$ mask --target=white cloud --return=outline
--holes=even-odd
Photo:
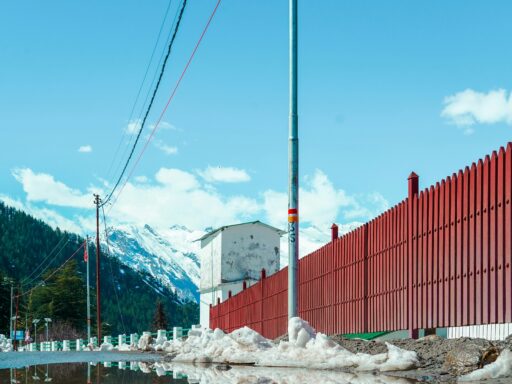
[[[250,219],[262,209],[256,200],[242,196],[232,196],[226,197],[200,183],[196,176],[191,173],[177,169],[161,168],[155,175],[156,184],[136,185],[128,183],[111,212],[111,216],[118,222],[125,222],[147,223],[156,227],[167,227],[173,224],[184,225],[192,229],[203,229],[210,226],[214,227]]]
[[[259,199],[236,195],[230,196],[222,195],[209,183],[193,173],[178,169],[168,168],[160,168],[152,178],[141,176],[128,183],[112,209],[107,208],[110,225],[129,224],[148,224],[157,228],[167,228],[174,224],[183,225],[193,230],[202,230],[207,227],[215,227],[245,221],[259,219],[284,230],[287,228],[287,193],[267,189]],[[328,176],[318,169],[311,177],[304,178],[305,182],[299,193],[301,201],[300,212],[301,229],[300,254],[305,255],[329,241],[331,223],[341,220],[346,222],[340,225],[340,233],[344,233],[354,228],[363,222],[387,209],[389,203],[378,193],[363,195],[348,195],[344,190],[336,188]],[[94,229],[93,215],[89,216],[74,215],[71,220],[50,209],[36,207],[31,202],[78,208],[92,208],[92,196],[72,188],[44,173],[37,174],[29,169],[18,169],[12,173],[22,185],[26,193],[26,203],[11,199],[7,204],[23,209],[55,226],[81,233],[90,232]],[[282,247],[282,258],[286,259],[287,249]],[[283,246],[286,246],[286,236],[283,236]]]
[[[80,146],[78,150],[78,152],[83,153],[88,153],[92,152],[92,146],[90,145],[83,145],[85,146]]]
[[[147,176],[142,175],[134,177],[134,180],[139,183],[145,183],[149,182],[149,180]]]
[[[483,124],[505,123],[511,125],[512,123],[512,95],[503,89],[493,90],[486,93],[478,92],[471,89],[467,89],[463,91],[447,97],[443,100],[445,106],[440,115],[445,118],[450,122],[458,126],[463,128],[466,134],[471,134],[474,130],[471,126],[478,123]]]
[[[161,121],[158,126],[158,129],[161,130],[169,130],[178,131],[178,129],[172,124],[166,121]],[[150,127],[151,131],[153,128],[154,130],[155,124],[151,124]]]
[[[19,200],[16,200],[4,195],[0,195],[0,200],[4,202],[7,205],[27,213],[34,217],[43,221],[55,229],[56,227],[73,233],[84,234],[82,225],[77,224],[76,221],[84,223],[88,221],[85,218],[81,217],[76,220],[71,220],[61,215],[55,211],[47,208],[39,208],[29,204],[25,204]],[[89,222],[93,222],[93,220],[88,220]]]
[[[353,221],[357,219],[364,220],[370,219],[388,208],[388,204],[381,194],[376,193],[360,196],[347,195],[343,189],[336,189],[327,176],[320,170],[316,170],[313,176],[305,178],[305,185],[299,191],[300,204],[299,209],[299,219],[301,223],[323,229],[327,233],[332,223],[336,222],[340,214],[346,219]],[[286,226],[287,220],[287,206],[288,198],[286,193],[268,190],[263,193],[264,200],[263,206],[270,224],[280,227]]]
[[[41,202],[45,202],[52,205],[80,208],[92,208],[92,194],[82,194],[79,190],[73,189],[61,182],[54,179],[52,175],[41,173],[34,173],[30,168],[23,168],[19,169],[15,169],[12,173],[16,180],[21,183],[26,194],[27,201]]]
[[[136,135],[139,131],[142,123],[140,119],[136,119],[129,122],[125,129],[125,133],[126,133],[130,135]]]
[[[178,153],[178,148],[175,146],[171,146],[166,144],[162,141],[160,140],[156,140],[154,143],[155,146],[167,155],[173,155]]]
[[[215,167],[209,166],[205,169],[197,172],[205,181],[212,183],[221,182],[232,183],[247,182],[251,179],[249,175],[245,170],[232,167]]]

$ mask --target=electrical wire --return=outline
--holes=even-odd
[[[42,285],[58,272],[61,269],[84,247],[84,242],[83,241],[81,244],[69,258],[49,275],[45,278],[38,284],[29,290],[21,294],[18,294],[17,298],[18,297],[26,296]]]
[[[221,0],[218,0],[216,5],[207,22],[199,39],[196,44],[194,49],[171,94],[155,125],[135,163],[123,184],[122,185],[120,190],[115,199],[111,205],[109,212],[115,204],[123,191],[127,183],[131,177],[147,148],[159,126],[169,106],[175,95],[177,90],[195,55],[210,25],[213,18],[214,17],[221,2]],[[115,188],[109,196],[109,201],[115,190]],[[125,168],[128,164],[127,161]],[[102,203],[106,205],[106,202]]]
[[[157,37],[156,41],[154,46],[148,63],[141,83],[138,90],[137,94],[131,109],[130,116],[128,120],[130,123],[131,121],[142,90],[145,83],[157,48],[160,41],[161,35],[168,16],[171,5],[174,2],[171,0],[168,3]],[[118,145],[116,150],[112,161],[107,171],[106,178],[109,179],[113,164],[116,162],[119,151],[126,135],[126,132],[121,138]]]
[[[104,226],[105,236],[107,248],[107,253],[108,257],[107,258],[109,265],[112,278],[112,283],[116,299],[118,309],[123,329],[123,332],[126,333],[126,330],[124,320],[120,306],[120,304],[116,286],[115,285],[113,270],[111,260],[109,241],[107,227],[106,218],[104,210],[104,207],[102,206],[102,210]]]
[[[161,53],[158,63],[157,68],[160,68],[161,66],[167,50],[167,47],[173,34],[178,16],[180,12],[180,8],[178,6],[175,15],[171,24],[164,48]],[[154,85],[156,82],[157,76],[159,72],[155,71],[149,87],[148,88],[144,102],[142,103],[138,117],[135,121],[139,124],[142,120],[142,117],[147,104],[149,99],[151,95],[151,90],[154,89]],[[121,158],[125,158],[128,152],[128,150],[133,144],[133,140],[135,137],[133,134],[129,135],[124,134],[129,137],[129,139],[123,151]],[[120,168],[122,162],[119,162],[115,170],[114,175],[119,173]],[[129,121],[133,121],[131,116]]]
[[[34,273],[40,268],[53,253],[59,246],[62,241],[67,237],[65,233],[60,239],[59,241],[54,247],[48,254],[42,262],[34,269],[32,271],[30,275],[22,279],[21,284],[24,284],[25,281],[31,278]]]
[[[35,281],[48,269],[61,253],[67,245],[69,243],[70,239],[68,238],[66,242],[61,247],[50,262],[47,265],[44,269],[29,281],[21,284],[23,286],[27,286],[31,284]]]
[[[121,173],[117,181],[112,190],[109,194],[104,200],[102,206],[108,203],[115,191],[119,185],[125,173],[136,147],[139,140],[149,114],[163,77],[167,63],[169,57],[172,50],[173,45],[176,38],[179,27],[182,20],[183,14],[187,4],[187,0],[183,0],[182,6],[180,12],[173,35],[169,44],[167,54],[162,65],[161,71],[150,101],[138,132],[134,143]]]

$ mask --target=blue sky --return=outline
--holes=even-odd
[[[299,100],[300,164],[304,226],[327,231],[328,221],[347,223],[364,221],[406,197],[407,175],[413,170],[419,174],[423,188],[507,143],[512,125],[512,105],[510,101],[512,53],[509,47],[511,3],[507,1],[299,1]],[[89,232],[90,213],[84,202],[93,191],[107,191],[120,158],[112,162],[120,139],[122,153],[130,137],[126,133],[131,111],[169,1],[4,1],[0,13],[0,109],[1,113],[0,192],[2,198],[54,223]],[[199,228],[231,221],[259,218],[279,226],[286,217],[288,100],[288,1],[223,0],[212,24],[164,119],[164,123],[134,173],[139,181],[132,180],[112,211],[113,221],[146,221],[157,226],[179,224]],[[193,49],[216,0],[189,1],[164,80],[149,119],[154,124]],[[169,17],[173,18],[179,3],[173,0]],[[90,146],[91,152],[78,152],[82,146]],[[161,42],[156,51],[159,58],[164,46]],[[164,25],[164,36],[169,32],[169,22]],[[157,68],[150,67],[150,78]]]

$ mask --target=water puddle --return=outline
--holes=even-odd
[[[257,384],[269,383],[286,384],[319,383],[334,384],[363,383],[370,384],[383,383],[405,384],[413,382],[405,379],[389,377],[384,375],[364,374],[284,368],[268,368],[236,366],[232,367],[220,366],[197,366],[186,364],[131,362],[109,362],[105,363],[79,363],[36,365],[19,368],[4,369],[0,370],[0,383],[22,384],[37,383],[72,384],[146,384],[158,384],[162,383],[171,384],[193,383],[210,384]]]

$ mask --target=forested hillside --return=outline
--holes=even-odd
[[[18,327],[24,330],[26,321],[30,326],[32,318],[50,317],[57,322],[67,322],[80,333],[86,332],[86,264],[83,259],[83,248],[76,252],[83,243],[84,239],[76,235],[52,228],[43,222],[0,202],[0,333],[5,333],[9,326],[10,285],[13,280],[15,295],[20,294],[19,298],[14,300],[14,307],[18,309],[19,320]],[[181,325],[186,326],[198,322],[198,307],[196,303],[182,303],[173,292],[160,284],[148,274],[137,273],[114,258],[108,257],[106,250],[102,248],[101,269],[102,315],[105,329],[115,334],[126,332],[139,332],[150,329],[158,302],[162,303],[169,326]],[[91,242],[89,247],[90,263],[91,303],[95,304],[95,275],[96,252],[94,246]],[[75,253],[77,253],[60,269],[56,270]],[[95,317],[95,306],[92,310],[93,325]]]

